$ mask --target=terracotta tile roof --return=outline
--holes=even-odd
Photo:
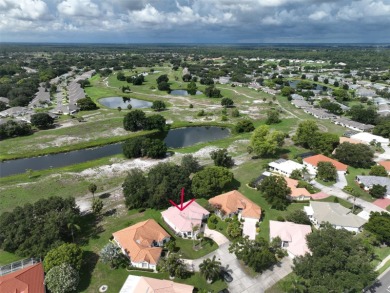
[[[336,167],[337,171],[347,171],[348,165],[346,165],[330,158],[321,154],[320,154],[318,155],[317,155],[309,157],[303,159],[303,161],[313,166],[317,167],[318,163],[321,162],[330,162]]]
[[[388,171],[390,171],[390,161],[381,161],[377,163],[382,166]]]
[[[0,293],[45,293],[44,278],[44,272],[42,263],[39,263],[28,267],[6,275],[0,277]]]
[[[113,237],[126,252],[129,256],[132,262],[138,263],[141,262],[147,262],[151,264],[157,264],[161,254],[162,248],[160,247],[153,247],[154,240],[155,241],[159,242],[166,238],[170,236],[154,219],[147,220],[113,233]]]
[[[341,144],[345,142],[348,142],[352,144],[362,144],[362,142],[358,140],[346,137],[340,137],[339,139],[339,143]]]
[[[243,195],[237,190],[231,191],[209,199],[209,203],[215,205],[220,205],[223,211],[228,214],[233,213],[238,211],[238,209],[242,209],[241,215],[244,217],[260,219],[261,213],[261,208]]]
[[[301,197],[299,196],[311,197],[311,195],[309,191],[305,188],[299,188],[297,187],[298,183],[298,180],[292,179],[288,177],[283,177],[286,181],[287,182],[287,186],[291,189],[291,193],[290,196],[293,197]]]

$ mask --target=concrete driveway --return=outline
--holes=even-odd
[[[199,271],[199,266],[204,259],[211,258],[215,255],[218,260],[220,261],[222,266],[232,275],[233,279],[232,283],[228,283],[229,291],[232,293],[255,293],[263,292],[292,271],[291,264],[292,266],[292,261],[287,257],[284,258],[281,263],[277,264],[272,268],[253,278],[247,275],[234,254],[230,254],[228,250],[230,242],[225,236],[214,230],[210,230],[206,225],[205,232],[205,236],[209,237],[215,241],[219,246],[217,250],[205,256],[195,260],[184,260],[186,264],[190,266],[195,271]]]
[[[337,182],[333,185],[336,187],[342,189],[346,186],[348,185],[347,179],[346,178],[344,172],[340,171],[337,172],[338,177],[337,178]]]

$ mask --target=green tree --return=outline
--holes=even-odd
[[[233,100],[229,98],[225,97],[221,99],[221,105],[226,108],[227,107],[232,107],[234,104]]]
[[[338,160],[345,164],[349,165],[356,168],[370,168],[374,164],[373,160],[374,154],[370,147],[366,145],[362,144],[352,144],[348,142],[344,142],[337,147],[335,151],[334,157]]]
[[[218,149],[216,150],[211,152],[211,158],[214,162],[215,167],[216,166],[219,166],[229,168],[233,166],[234,166],[234,161],[231,156],[228,155],[227,149]]]
[[[50,292],[55,293],[61,293],[74,292],[77,288],[80,279],[79,274],[72,266],[66,263],[61,264],[61,265],[53,267],[46,275],[45,279],[45,283]]]
[[[144,123],[144,129],[148,130],[157,129],[161,131],[165,129],[166,123],[166,119],[161,115],[157,114],[147,117]]]
[[[93,196],[94,199],[94,195],[97,190],[97,185],[94,183],[90,183],[88,187],[89,192],[91,192]]]
[[[266,123],[267,125],[274,124],[276,124],[280,122],[281,121],[279,117],[279,112],[275,110],[270,110],[267,112],[267,116]]]
[[[139,136],[125,141],[122,147],[123,149],[123,154],[128,158],[135,158],[142,157],[146,156],[152,158],[160,158],[165,157],[167,149],[166,144],[162,140],[158,139],[153,139],[141,136]]]
[[[193,81],[191,81],[187,86],[187,92],[191,95],[196,95],[197,89],[198,89],[196,83]]]
[[[315,121],[309,120],[305,120],[298,125],[298,128],[293,138],[293,140],[295,144],[300,145],[306,148],[310,148],[315,140],[315,136],[319,129]]]
[[[194,195],[198,198],[210,198],[223,192],[227,190],[232,183],[234,178],[233,174],[227,168],[216,166],[208,167],[200,171],[195,174],[192,180],[192,184],[191,188]]]
[[[375,108],[373,107],[369,107],[365,108],[363,105],[359,104],[360,105],[353,105],[347,113],[350,116],[352,120],[366,124],[376,124],[376,120],[378,116],[378,114]]]
[[[387,118],[378,119],[378,123],[377,124],[374,128],[373,130],[373,134],[385,137],[385,138],[389,138],[390,136],[390,117],[385,117]]]
[[[263,193],[264,197],[271,206],[273,208],[280,210],[284,210],[290,203],[288,197],[291,193],[291,189],[287,186],[287,182],[283,177],[279,176],[272,175],[267,177],[258,185],[257,189]]]
[[[3,111],[7,109],[7,104],[5,102],[1,101],[0,102],[0,111]]]
[[[205,93],[204,93],[207,97],[212,98],[221,98],[222,96],[219,89],[215,88],[213,84],[212,86],[210,86],[205,89]]]
[[[30,121],[32,125],[38,127],[36,128],[45,129],[51,127],[54,123],[54,118],[53,118],[47,113],[37,113],[32,115],[31,116],[31,121]]]
[[[0,125],[0,138],[2,139],[9,138],[17,136],[20,136],[29,135],[33,133],[31,126],[31,125],[23,121],[19,121],[9,120],[8,121]]]
[[[168,76],[166,75],[168,74],[163,74],[165,75],[160,75],[156,80],[158,84],[162,82],[166,82],[166,84],[169,80]]]
[[[278,149],[280,147],[284,144],[284,140],[285,136],[283,132],[275,131],[271,132],[268,126],[262,125],[256,128],[251,137],[250,142],[250,150],[254,152],[257,155],[262,157],[265,156],[274,155]]]
[[[295,169],[291,172],[290,177],[291,178],[297,180],[301,180],[303,176],[302,171],[301,169]]]
[[[235,254],[238,259],[243,261],[245,265],[251,267],[254,271],[259,273],[267,269],[277,262],[276,258],[269,245],[267,241],[262,238],[258,238],[255,240],[249,240],[247,236],[243,238],[240,238],[236,241],[232,242],[229,247],[229,252]]]
[[[281,89],[281,93],[282,95],[287,97],[288,96],[289,96],[295,92],[294,89],[289,86],[285,86]]]
[[[370,170],[369,175],[373,176],[377,176],[386,177],[388,176],[388,174],[384,166],[380,165],[373,165]]]
[[[295,210],[286,215],[286,219],[287,221],[299,224],[311,225],[310,219],[308,217],[306,213],[302,210]]]
[[[373,267],[371,263],[372,257],[368,247],[361,240],[345,229],[335,229],[330,225],[326,225],[322,229],[314,230],[311,234],[307,235],[307,244],[312,254],[308,254],[294,258],[294,263],[293,272],[299,277],[303,279],[306,289],[312,292],[359,292],[374,281],[377,275],[374,271]]]
[[[158,84],[158,90],[163,91],[171,92],[169,91],[171,91],[169,83],[163,81],[159,83]]]
[[[216,256],[214,255],[212,259],[208,258],[203,260],[203,261],[199,266],[200,273],[205,277],[209,284],[210,283],[214,281],[219,277],[221,268],[221,262],[220,262],[216,260]]]
[[[138,131],[143,129],[145,124],[146,119],[146,115],[145,114],[142,110],[139,110],[135,109],[137,110],[133,110],[126,114],[123,121],[124,127],[125,130],[135,132],[133,131]]]
[[[381,243],[388,245],[390,244],[390,214],[385,212],[372,212],[370,215],[369,221],[364,225],[364,229],[374,234],[377,240]]]
[[[229,237],[233,239],[236,239],[242,235],[242,225],[240,221],[237,220],[239,219],[235,219],[229,222],[227,227],[226,232]]]
[[[153,100],[153,103],[151,107],[153,109],[156,111],[160,111],[165,109],[166,107],[165,103],[163,101],[159,100],[155,100],[154,102]]]
[[[184,278],[187,274],[188,273],[185,265],[183,261],[176,254],[172,253],[170,253],[168,257],[165,259],[160,260],[159,267],[160,267],[160,271],[164,272],[168,272],[171,277],[175,277]]]
[[[319,162],[317,166],[317,177],[322,180],[327,181],[336,181],[337,179],[337,170],[335,166],[330,162]]]
[[[238,109],[236,108],[232,110],[231,115],[233,117],[239,117],[240,115],[240,113]]]
[[[95,198],[97,199],[93,199],[92,204],[92,210],[95,215],[99,215],[102,210],[104,205],[103,206],[103,201],[99,198]]]
[[[77,105],[80,109],[82,111],[86,111],[95,110],[99,109],[95,103],[93,102],[91,98],[87,97],[85,98],[84,98],[77,100]]]
[[[316,132],[314,135],[312,142],[311,140],[311,144],[309,147],[317,152],[322,153],[326,155],[330,155],[339,144],[339,136],[335,134],[331,133],[326,133]]]
[[[387,188],[388,187],[377,184],[374,184],[370,190],[369,191],[370,195],[375,198],[382,198],[386,195],[387,189]]]
[[[250,132],[254,130],[255,128],[253,124],[250,120],[244,119],[246,120],[242,120],[238,121],[234,128],[235,132],[240,133],[246,132]]]
[[[111,269],[117,268],[119,267],[123,260],[123,255],[120,248],[118,246],[111,242],[107,244],[100,250],[99,255],[101,261],[105,264],[109,264]]]
[[[185,173],[189,176],[190,174],[198,172],[201,168],[198,159],[194,158],[193,155],[184,155],[182,159],[180,165]]]
[[[72,233],[67,224],[73,221],[76,223],[80,220],[80,213],[74,198],[50,197],[46,199],[41,199],[32,204],[26,204],[21,207],[15,207],[13,211],[0,213],[0,248],[8,252],[11,252],[23,257],[34,256],[43,256],[50,250],[65,242],[70,242],[72,239]]]
[[[46,272],[50,271],[52,268],[60,265],[66,263],[70,265],[79,272],[83,262],[83,251],[78,245],[71,243],[65,243],[49,251],[46,255],[43,262],[44,266]]]
[[[140,169],[135,168],[130,170],[122,186],[123,188],[123,192],[125,199],[125,203],[127,208],[132,209],[144,207],[147,207],[147,201],[149,196],[148,187],[148,182],[146,177]]]

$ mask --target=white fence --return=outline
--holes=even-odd
[[[16,271],[22,269],[40,262],[42,260],[34,258],[28,258],[30,259],[25,259],[8,264],[0,267],[0,276],[2,276]]]

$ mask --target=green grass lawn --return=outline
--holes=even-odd
[[[347,183],[348,181],[348,186],[350,186],[354,189],[354,193],[360,198],[365,200],[371,202],[375,201],[376,199],[372,197],[369,193],[360,188],[358,184],[355,180],[355,179],[357,175],[368,174],[370,170],[369,169],[365,169],[349,167],[348,170],[348,174],[346,175]]]

